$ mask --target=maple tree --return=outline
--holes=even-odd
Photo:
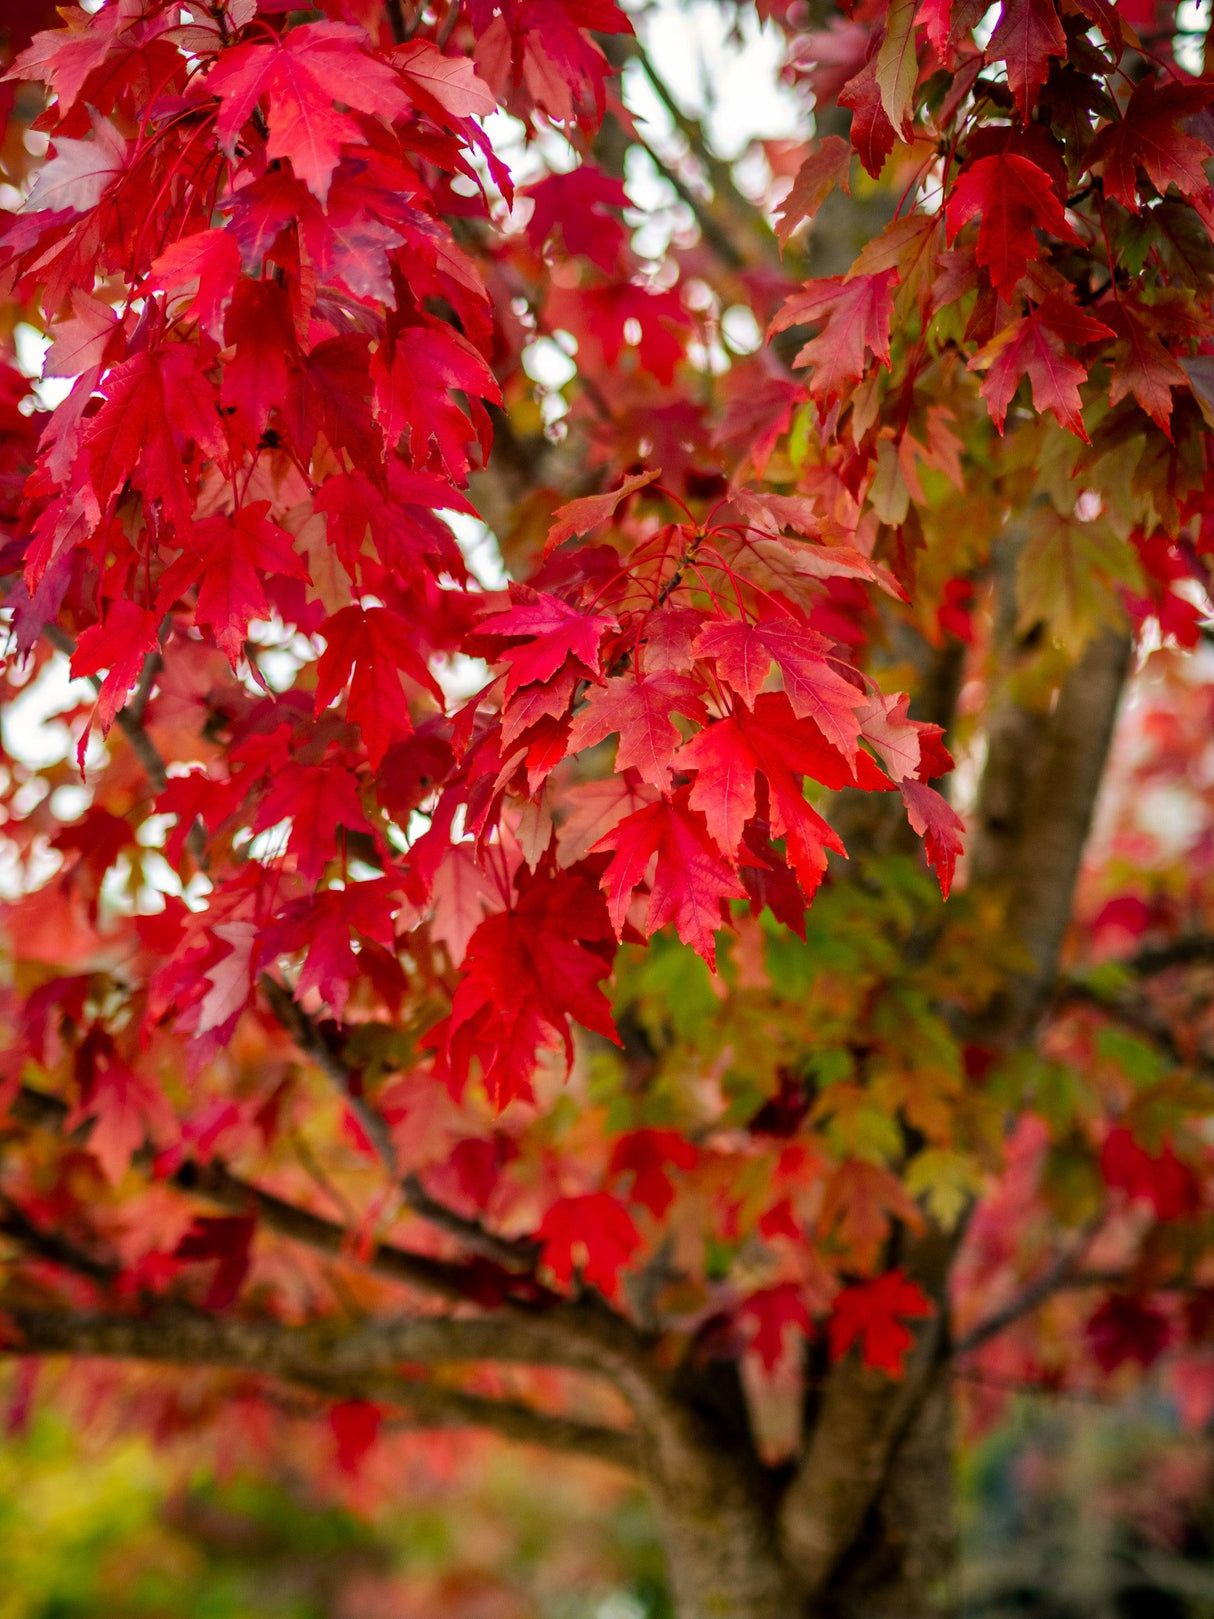
[[[220,1426],[255,1406],[332,1430],[337,1465],[355,1470],[388,1422],[481,1428],[640,1472],[654,1496],[679,1615],[928,1614],[949,1559],[951,1409],[1005,1384],[1169,1377],[1197,1416],[1211,1409],[1208,976],[1214,956],[1202,625],[1214,538],[1213,98],[1198,29],[1165,0],[1003,0],[993,21],[968,0],[762,7],[787,40],[787,84],[804,99],[805,140],[762,142],[763,195],[752,195],[676,100],[615,0],[117,1],[10,22],[5,82],[3,561],[7,701],[49,689],[68,742],[44,760],[8,731],[2,793],[11,871],[3,1013],[0,1344],[6,1355],[185,1365],[193,1401],[107,1381],[136,1421]],[[639,75],[673,119],[665,147],[629,109],[621,73]],[[638,155],[666,186],[645,246],[628,177]],[[503,574],[476,564],[479,519],[496,535]]]

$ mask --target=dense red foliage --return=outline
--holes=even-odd
[[[1037,1052],[982,1033],[982,1009],[1022,964],[980,892],[940,910],[896,830],[869,852],[855,794],[896,794],[946,897],[962,850],[962,818],[933,785],[953,768],[940,725],[908,710],[917,675],[891,624],[970,661],[958,735],[968,746],[1009,680],[1040,702],[1102,625],[1129,620],[1174,647],[1196,644],[1214,508],[1210,82],[1191,73],[1171,4],[1005,0],[992,32],[970,0],[869,0],[809,31],[797,7],[767,7],[790,37],[790,78],[817,98],[821,137],[788,162],[777,257],[760,219],[752,260],[690,230],[659,258],[639,256],[620,152],[599,130],[631,131],[608,55],[632,30],[613,0],[452,0],[434,10],[341,0],[298,14],[279,0],[118,0],[12,41],[3,168],[13,210],[0,249],[8,321],[45,334],[50,396],[5,366],[0,484],[10,695],[58,658],[96,690],[65,705],[76,755],[39,764],[12,731],[4,801],[22,896],[6,906],[11,953],[1,1094],[22,1144],[3,1169],[15,1306],[146,1308],[158,1296],[300,1320],[338,1308],[326,1260],[304,1260],[247,1206],[201,1215],[191,1185],[214,1164],[343,1226],[351,1271],[389,1240],[442,1265],[447,1297],[542,1308],[590,1290],[650,1328],[779,1365],[800,1334],[896,1375],[932,1300],[897,1264],[899,1233],[950,1226],[985,1193],[961,1267],[971,1326],[985,1289],[1047,1263],[1058,1217],[1106,1247],[1112,1294],[1083,1294],[1089,1360],[1104,1372],[1200,1341],[1208,1169],[1191,1008],[1146,1008],[1133,1035],[1114,1033],[1119,990],[1078,981]],[[1166,856],[1127,835],[1080,903],[1124,944],[1205,929],[1207,890],[1155,875]],[[874,191],[850,153],[891,199],[851,269],[794,283],[804,221]],[[1164,735],[1209,706],[1175,669],[1136,766],[1176,778],[1204,742]],[[1010,511],[1029,512],[1016,589],[1021,664],[1001,665],[991,559]],[[568,416],[543,437],[525,364],[540,341],[577,355]],[[478,501],[493,514],[511,577],[502,589],[468,560]],[[355,1401],[334,1414],[339,1460],[352,1468],[378,1432],[374,1408]],[[754,354],[722,346],[718,319],[741,304],[773,341]],[[868,861],[859,883],[840,877],[836,803]],[[1004,1339],[1007,1376],[1035,1375],[1047,1351]],[[361,1277],[361,1305],[377,1309],[396,1285]],[[527,138],[518,190],[504,152]]]

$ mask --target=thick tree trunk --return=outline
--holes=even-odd
[[[650,1477],[667,1556],[667,1575],[678,1619],[942,1619],[949,1614],[954,1559],[951,1394],[949,1380],[928,1368],[891,1419],[897,1437],[867,1450],[884,1458],[875,1477],[866,1473],[864,1435],[829,1434],[815,1423],[814,1441],[831,1449],[842,1491],[825,1487],[797,1505],[802,1555],[791,1555],[776,1482],[745,1455],[722,1444],[666,1447]],[[833,1548],[820,1559],[819,1578],[806,1578],[812,1545]],[[862,1381],[877,1375],[848,1367]],[[851,1384],[842,1398],[857,1411],[867,1403],[846,1400]],[[861,1472],[863,1490],[849,1489]],[[835,1556],[842,1534],[845,1550]]]
[[[884,1482],[850,1550],[843,1558],[821,1601],[814,1607],[814,1619],[945,1619],[953,1612],[956,1581],[952,1402],[949,1381],[941,1377],[932,1384],[892,1456]]]
[[[772,1518],[755,1511],[756,1503],[723,1466],[703,1476],[698,1487],[688,1491],[656,1491],[656,1503],[667,1559],[667,1576],[678,1619],[797,1619],[809,1613],[776,1548]]]

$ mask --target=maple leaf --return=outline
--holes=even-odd
[[[426,664],[411,645],[409,624],[398,614],[381,606],[367,609],[351,605],[329,618],[321,629],[327,644],[317,666],[315,713],[322,713],[349,683],[346,713],[362,732],[371,768],[377,768],[392,742],[412,733],[412,720],[397,672],[407,675],[431,691],[441,703],[443,694]]]
[[[111,604],[103,624],[92,625],[81,634],[71,661],[70,670],[73,677],[95,675],[103,668],[107,670],[98,695],[97,713],[104,733],[108,731],[127,694],[139,679],[146,655],[157,647],[158,629],[155,614],[123,598]]]
[[[650,484],[660,476],[659,468],[626,477],[617,488],[600,495],[580,497],[557,508],[545,542],[544,551],[545,557],[573,537],[588,535],[613,517],[622,503],[634,492]]]
[[[846,1248],[859,1268],[876,1266],[882,1245],[890,1233],[891,1215],[915,1230],[923,1226],[920,1210],[899,1179],[881,1165],[848,1158],[832,1173],[825,1189],[819,1223],[822,1233],[833,1233]]]
[[[543,1260],[559,1286],[567,1289],[577,1268],[587,1284],[597,1287],[609,1300],[619,1296],[620,1274],[641,1246],[641,1237],[627,1209],[612,1194],[597,1192],[559,1199],[548,1209],[535,1235],[543,1246]]]
[[[740,574],[766,589],[776,591],[808,613],[820,602],[822,582],[835,579],[872,581],[892,596],[905,600],[905,594],[890,572],[851,546],[794,540],[779,534],[749,534],[731,546],[720,544],[720,552]]]
[[[919,776],[921,768],[924,726],[908,716],[909,697],[906,693],[890,696],[878,693],[867,697],[860,709],[861,733],[883,762],[895,782],[907,776]]]
[[[1009,83],[1022,117],[1027,119],[1037,98],[1038,90],[1048,76],[1051,57],[1065,56],[1067,49],[1067,40],[1053,0],[1002,0],[1000,18],[986,48],[986,62],[1004,61]]]
[[[414,40],[398,47],[391,55],[412,100],[428,111],[459,119],[488,115],[496,109],[496,98],[487,84],[478,77],[473,63],[464,56],[446,56],[429,40]]]
[[[669,1172],[670,1167],[687,1172],[694,1169],[699,1159],[698,1149],[676,1130],[644,1128],[619,1137],[613,1148],[607,1171],[609,1177],[632,1174],[631,1199],[646,1208],[656,1219],[661,1219],[675,1198],[675,1188]]]
[[[72,377],[101,366],[114,342],[120,326],[116,310],[79,288],[73,288],[71,294],[72,315],[55,323],[52,329],[53,340],[43,362],[43,375],[49,377]]]
[[[803,161],[790,189],[781,202],[776,216],[775,233],[784,246],[801,223],[814,217],[828,195],[838,187],[850,195],[851,148],[840,136],[830,135],[819,140]]]
[[[795,1282],[783,1282],[750,1294],[737,1311],[739,1320],[750,1329],[750,1343],[766,1372],[773,1372],[783,1358],[789,1333],[798,1333],[807,1338],[813,1335],[813,1322],[806,1305],[801,1287]]]
[[[507,697],[522,686],[550,679],[569,658],[580,664],[588,676],[598,679],[600,671],[599,646],[604,634],[615,625],[615,619],[606,613],[585,614],[556,597],[524,586],[511,587],[512,606],[505,612],[490,615],[477,623],[475,636],[523,642],[520,646],[508,646],[496,656],[509,666],[505,689]]]
[[[1038,411],[1050,410],[1060,424],[1087,442],[1088,438],[1082,419],[1078,384],[1087,378],[1087,367],[1072,352],[1114,334],[1106,324],[1080,310],[1061,296],[1051,293],[1039,306],[1003,329],[968,362],[968,369],[989,371],[981,390],[998,430],[1002,433],[1009,406],[1022,377],[1029,376],[1034,406]]]
[[[369,830],[354,776],[345,770],[290,762],[274,777],[258,811],[253,830],[262,832],[289,818],[291,825],[287,846],[296,857],[299,872],[308,883],[316,884],[328,863],[338,856],[338,827],[360,832]]]
[[[57,136],[55,142],[55,156],[38,170],[26,206],[29,210],[69,210],[80,213],[95,208],[110,185],[124,169],[129,146],[114,123],[90,108],[93,138],[88,140]]]
[[[304,999],[315,990],[340,1018],[348,998],[350,986],[366,966],[369,958],[365,946],[368,941],[391,951],[393,944],[393,879],[385,878],[348,883],[344,887],[322,890],[284,908],[274,922],[260,932],[259,941],[263,959],[303,950],[304,961],[295,983],[296,998]],[[356,939],[362,947],[357,955],[351,945]]]
[[[86,1038],[76,1058],[81,1097],[76,1107],[69,1113],[66,1128],[73,1129],[88,1119],[94,1120],[87,1143],[111,1185],[118,1186],[126,1175],[133,1154],[150,1134],[171,1138],[176,1132],[176,1118],[158,1083],[134,1070],[122,1059],[108,1036],[94,1029]]]
[[[746,898],[746,891],[717,852],[702,816],[687,806],[684,793],[672,801],[659,801],[625,817],[593,847],[615,852],[601,881],[617,936],[622,932],[634,891],[645,881],[652,861],[654,866],[644,927],[647,936],[672,920],[680,938],[698,952],[710,967],[715,967],[715,931],[722,926],[721,901],[731,898]]]
[[[885,30],[875,56],[874,73],[884,112],[890,123],[905,139],[908,131],[910,109],[919,71],[915,42],[916,13],[918,0],[890,0],[885,21]]]
[[[187,578],[201,577],[193,616],[196,624],[210,626],[217,644],[235,668],[242,656],[249,621],[270,616],[262,580],[270,573],[305,580],[310,576],[295,549],[292,536],[268,518],[269,501],[254,501],[231,515],[210,517],[195,525],[190,550],[182,559],[178,571],[171,572],[161,584],[160,603],[167,606]]]
[[[616,772],[635,767],[642,780],[660,789],[670,785],[671,761],[682,739],[671,716],[676,712],[701,723],[707,716],[700,688],[689,678],[662,670],[646,677],[625,676],[608,679],[604,685],[590,692],[586,708],[575,718],[569,737],[569,751],[579,752],[598,743],[617,731]]]
[[[932,788],[911,778],[904,778],[899,785],[912,829],[924,839],[928,861],[937,872],[943,898],[948,899],[957,858],[963,850],[964,823],[946,799]]]
[[[287,392],[289,361],[296,348],[290,313],[283,288],[276,281],[254,281],[244,276],[238,280],[224,321],[224,341],[234,352],[224,368],[221,392],[223,404],[243,426],[249,439],[255,442],[268,424],[271,411],[282,405]]]
[[[241,267],[240,249],[235,234],[223,229],[210,228],[179,239],[163,251],[152,263],[148,281],[149,289],[170,290],[186,288],[185,306],[196,314],[203,329],[218,340],[222,332],[224,319]]]
[[[323,205],[344,143],[363,145],[363,130],[352,117],[335,109],[335,89],[340,86],[340,99],[349,107],[390,120],[408,112],[409,100],[392,68],[363,50],[366,37],[360,29],[336,21],[296,26],[272,44],[241,43],[223,52],[210,68],[206,87],[222,101],[215,128],[228,158],[234,157],[238,140],[262,98],[268,98],[268,158],[289,160],[297,174]]]
[[[1135,214],[1143,207],[1138,193],[1138,170],[1141,166],[1160,195],[1166,193],[1171,184],[1186,196],[1205,195],[1209,186],[1204,167],[1212,152],[1206,142],[1181,127],[1185,121],[1208,108],[1211,90],[1206,83],[1160,82],[1149,76],[1136,84],[1120,119],[1100,130],[1087,152],[1086,168],[1100,170],[1107,194]]]
[[[558,862],[562,867],[568,867],[581,860],[597,842],[629,814],[654,801],[656,796],[652,789],[636,782],[629,773],[615,772],[606,780],[589,782],[565,789],[560,796],[561,807],[566,811],[557,830]]]
[[[760,695],[751,713],[738,705],[733,714],[700,732],[679,752],[679,765],[697,770],[689,802],[703,813],[712,836],[725,853],[736,857],[747,824],[757,809],[756,779],[760,774],[766,782],[773,831],[787,840],[788,858],[807,897],[813,894],[826,868],[828,851],[845,854],[841,840],[805,801],[798,777],[804,775],[829,787],[886,785],[873,763],[861,752],[852,761],[827,743],[813,721],[796,719],[784,694]]]
[[[883,94],[877,80],[877,64],[875,53],[868,57],[861,69],[843,86],[838,95],[838,105],[852,109],[852,117],[849,135],[851,143],[865,169],[872,178],[879,179],[885,163],[897,140],[898,133],[886,112]]]
[[[1149,305],[1125,297],[1103,307],[1102,314],[1118,337],[1113,353],[1110,377],[1110,403],[1115,405],[1131,394],[1161,430],[1171,436],[1172,388],[1187,385],[1186,371],[1160,340],[1159,331],[1171,332],[1167,310],[1156,311]]]
[[[613,270],[625,241],[625,230],[615,214],[630,202],[622,180],[605,174],[593,164],[587,163],[565,174],[551,174],[519,193],[532,201],[532,212],[526,227],[527,239],[538,252],[559,231],[568,255],[587,257],[607,274]]]
[[[1116,1126],[1107,1133],[1100,1154],[1101,1173],[1108,1187],[1125,1191],[1129,1198],[1147,1202],[1160,1220],[1178,1220],[1195,1214],[1201,1206],[1200,1185],[1190,1166],[1179,1159],[1171,1142],[1165,1142],[1157,1153],[1151,1153],[1136,1141],[1131,1130],[1124,1126]]]
[[[934,1308],[921,1289],[900,1270],[894,1270],[871,1281],[847,1287],[836,1297],[828,1326],[831,1359],[837,1361],[858,1341],[863,1365],[884,1371],[892,1378],[902,1377],[906,1353],[914,1342],[913,1332],[905,1325],[905,1320],[929,1317],[934,1313]]]
[[[1058,641],[1078,651],[1101,625],[1119,625],[1122,611],[1118,586],[1140,587],[1143,579],[1135,550],[1115,534],[1106,519],[1099,517],[1085,522],[1076,512],[1065,516],[1048,503],[1031,514],[1026,544],[1018,560],[1016,586],[1019,625],[1022,633],[1044,624]]]
[[[146,351],[111,368],[104,381],[105,403],[86,424],[80,439],[97,502],[104,509],[115,498],[128,479],[136,479],[149,495],[161,498],[180,535],[188,534],[194,510],[183,481],[180,457],[172,431],[174,411],[170,409],[161,368]]]
[[[794,325],[823,322],[824,330],[802,347],[794,359],[794,365],[812,367],[808,384],[810,393],[828,403],[839,397],[846,383],[857,381],[864,373],[868,353],[888,368],[890,360],[889,337],[893,306],[892,290],[898,280],[898,271],[891,269],[876,274],[860,275],[848,280],[838,277],[806,282],[800,291],[791,296],[769,326],[769,337]]]
[[[796,716],[813,719],[828,742],[847,755],[854,753],[861,726],[856,712],[866,704],[865,695],[825,660],[831,644],[827,638],[792,619],[774,618],[754,622],[739,620],[706,625],[691,648],[696,656],[713,658],[719,676],[753,707],[773,665],[780,670],[783,687]]]
[[[172,1254],[173,1258],[188,1264],[218,1261],[210,1284],[201,1307],[207,1310],[223,1310],[234,1302],[250,1268],[252,1240],[256,1227],[256,1221],[248,1216],[196,1216],[189,1230],[182,1236]]]
[[[993,285],[1004,297],[1010,297],[1030,261],[1039,257],[1039,246],[1034,231],[1039,229],[1067,242],[1077,243],[1079,239],[1069,224],[1047,173],[1026,157],[1006,152],[980,158],[966,167],[950,193],[946,209],[947,233],[950,244],[966,222],[980,213],[981,221],[975,250],[978,263],[989,268]]]
[[[527,882],[524,868],[520,895],[512,909],[487,916],[471,934],[447,1025],[432,1032],[429,1041],[444,1052],[453,1091],[461,1093],[474,1056],[480,1063],[485,1090],[499,1111],[516,1097],[529,1098],[538,1051],[563,1047],[568,1061],[573,1060],[569,1017],[613,1041],[618,1040],[608,1001],[600,986],[611,968],[604,950],[611,938],[606,912],[595,890],[575,874],[539,875]]]
[[[390,445],[395,445],[402,435],[407,435],[415,464],[424,465],[432,440],[441,461],[450,476],[463,479],[470,466],[466,450],[476,431],[461,405],[451,397],[451,390],[460,390],[472,401],[484,398],[500,403],[500,389],[482,354],[464,336],[447,328],[412,326],[398,331],[390,364],[381,348],[374,356],[371,367],[375,417]]]

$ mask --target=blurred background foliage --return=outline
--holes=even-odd
[[[216,1477],[139,1438],[95,1447],[80,1439],[78,1424],[42,1408],[23,1432],[0,1439],[0,1619],[298,1619],[583,1619],[670,1619],[657,1543],[643,1496],[594,1469],[559,1466],[533,1452],[490,1446],[470,1465],[431,1469],[429,1490],[410,1482],[409,1499],[366,1513],[311,1495],[302,1475]]]
[[[139,1439],[90,1443],[70,1417],[43,1406],[24,1428],[0,1439],[0,1619],[311,1619],[664,1619],[672,1615],[662,1586],[660,1554],[646,1501],[612,1474],[493,1444],[444,1461],[430,1456],[405,1499],[366,1509],[352,1501],[318,1500],[300,1475],[217,1477],[213,1469]],[[965,1450],[960,1611],[965,1619],[1214,1619],[1214,1435],[1182,1431],[1167,1405],[1149,1397],[1107,1404],[1025,1395],[1013,1397],[994,1426]]]

